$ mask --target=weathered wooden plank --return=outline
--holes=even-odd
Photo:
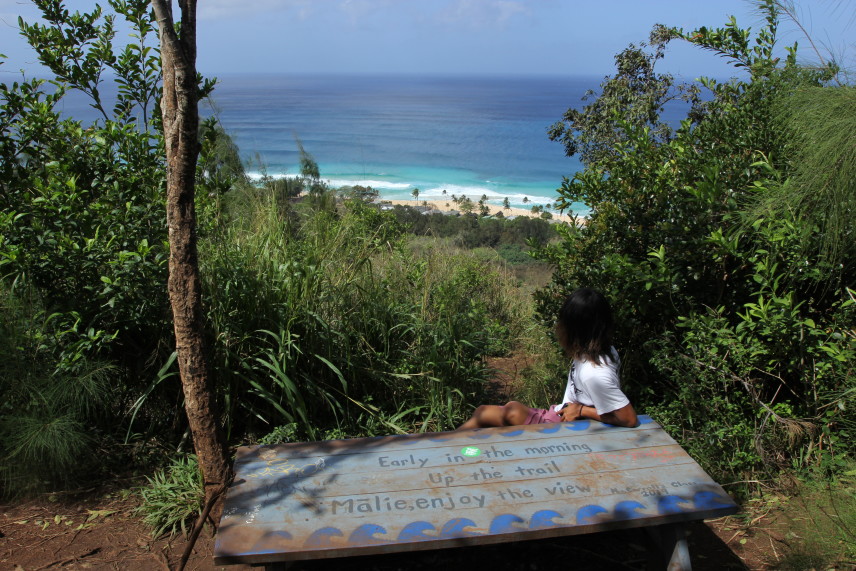
[[[675,444],[675,442],[652,421],[633,429],[611,426],[589,421],[567,423],[490,429],[490,433],[484,430],[474,430],[439,433],[404,435],[277,445],[277,450],[287,450],[290,458],[328,458],[356,454],[362,456],[373,451],[379,454],[410,453],[419,450],[443,448],[453,445],[465,446],[478,444],[485,439],[490,439],[493,445],[522,445],[533,442],[541,443],[548,439],[558,438],[587,441],[592,438],[601,439],[606,436],[618,444],[623,436],[634,441],[635,446]],[[246,464],[264,462],[260,455],[271,447],[252,446],[239,448],[235,463],[236,469]],[[647,439],[656,439],[649,443]]]
[[[245,562],[252,563],[443,547],[453,545],[507,541],[510,534],[519,539],[575,534],[614,528],[661,524],[724,515],[737,509],[732,501],[660,427],[644,416],[642,426],[625,430],[594,423],[578,423],[386,438],[242,448],[236,467],[236,480],[229,492],[215,548],[215,563]]]
[[[707,494],[695,496],[706,488],[699,481],[705,476],[697,465],[689,463],[671,468],[669,482],[662,481],[662,471],[657,468],[637,468],[620,473],[620,481],[608,475],[590,475],[573,480],[555,478],[512,483],[492,482],[470,487],[397,490],[381,490],[367,487],[352,494],[334,487],[322,489],[299,486],[282,493],[280,488],[264,488],[242,489],[240,484],[235,488],[251,495],[256,503],[243,510],[233,506],[226,510],[224,522],[252,519],[253,525],[272,525],[310,520],[313,526],[336,520],[344,515],[357,520],[385,515],[409,517],[415,513],[424,519],[436,518],[434,524],[447,520],[448,511],[459,515],[476,509],[498,514],[509,507],[537,510],[560,505],[570,508],[587,505],[593,501],[619,503],[634,495],[640,498],[632,504],[650,516],[695,511],[705,504],[716,508],[719,504]],[[292,535],[298,536],[305,530],[295,530]]]
[[[294,488],[323,490],[333,486],[339,495],[351,495],[367,488],[383,491],[453,488],[478,484],[488,485],[499,482],[510,484],[521,481],[532,482],[539,479],[576,478],[598,474],[602,476],[611,471],[692,463],[682,452],[681,448],[676,444],[664,447],[654,447],[633,451],[611,451],[605,454],[596,452],[563,456],[531,456],[490,461],[476,459],[470,464],[455,463],[429,467],[401,468],[388,464],[379,466],[375,462],[372,470],[351,468],[351,463],[344,465],[313,460],[310,464],[275,464],[269,469],[256,469],[250,473],[241,475],[250,483],[269,489],[290,490]]]
[[[474,458],[467,462],[421,464],[419,456],[390,461],[383,455],[372,458],[370,463],[363,462],[363,458],[351,457],[349,462],[328,461],[323,458],[294,460],[281,456],[271,456],[270,465],[240,473],[249,482],[276,482],[282,486],[298,484],[316,486],[335,480],[337,487],[344,488],[354,485],[362,486],[370,482],[375,486],[384,486],[386,481],[394,482],[393,486],[402,487],[402,480],[418,485],[422,482],[429,487],[472,484],[477,481],[526,479],[554,474],[575,475],[601,473],[635,467],[656,466],[664,467],[669,465],[687,463],[688,459],[679,446],[674,444],[669,446],[650,447],[638,449],[622,449],[602,452],[598,451],[562,455],[530,454],[491,460]],[[449,449],[456,454],[457,449]]]
[[[304,450],[296,455],[290,445],[271,447],[255,447],[245,452],[242,461],[236,464],[236,469],[249,476],[263,477],[278,474],[287,475],[323,459],[328,468],[344,461],[350,472],[370,472],[391,468],[445,469],[457,464],[470,465],[474,463],[490,461],[505,461],[512,459],[568,456],[597,453],[603,461],[619,458],[624,461],[627,455],[639,457],[652,448],[677,444],[662,430],[641,430],[637,433],[627,432],[600,433],[592,435],[571,433],[537,434],[533,437],[501,442],[492,442],[487,446],[479,446],[480,442],[462,439],[450,439],[445,442],[419,446],[401,447],[388,444],[379,444],[371,448],[359,449],[348,448],[347,452],[331,452],[317,450],[311,454]],[[480,451],[478,456],[464,456],[462,449],[474,447]],[[668,461],[668,455],[661,455],[659,461]]]

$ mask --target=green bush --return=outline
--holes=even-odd
[[[33,309],[21,334],[27,341],[12,348],[18,383],[0,383],[15,413],[3,416],[3,436],[14,445],[16,463],[29,453],[57,459],[51,473],[66,472],[62,439],[80,456],[93,444],[92,435],[117,440],[127,427],[123,415],[131,402],[136,401],[174,345],[166,288],[168,248],[163,191],[165,170],[158,103],[161,79],[154,20],[148,1],[112,2],[107,12],[98,7],[82,13],[68,12],[61,2],[38,2],[43,17],[38,24],[19,23],[38,60],[54,74],[51,81],[33,80],[0,84],[0,264],[3,287],[32,299]],[[212,119],[202,125],[197,201],[201,236],[213,231],[220,220],[220,197],[243,175],[234,145]],[[185,427],[174,419],[182,404],[167,382],[148,392],[148,407],[135,418],[181,434]],[[68,91],[82,92],[99,116],[89,124],[59,116],[60,103]],[[37,435],[26,420],[36,418],[42,428]],[[200,83],[200,97],[211,91],[212,83]],[[103,95],[116,92],[115,105],[109,107]],[[115,36],[121,28],[129,31],[127,40]],[[57,444],[52,453],[47,443]]]
[[[258,440],[258,444],[263,445],[270,445],[287,443],[296,441],[296,437],[300,432],[297,423],[289,423],[277,427],[267,434]]]
[[[841,461],[854,452],[852,443],[854,376],[853,262],[833,263],[817,216],[794,216],[795,209],[769,207],[779,190],[819,179],[800,173],[806,145],[815,139],[800,136],[798,124],[778,119],[797,93],[810,88],[813,99],[799,98],[800,105],[819,105],[836,67],[809,70],[796,66],[796,46],[787,48],[787,58],[773,57],[778,19],[776,2],[764,1],[767,22],[754,36],[731,21],[722,28],[702,28],[689,32],[658,27],[651,34],[651,48],[632,46],[616,57],[618,73],[604,82],[600,95],[582,110],[570,110],[552,132],[570,154],[580,154],[586,169],[565,180],[560,191],[564,205],[584,201],[591,213],[585,226],[561,226],[562,241],[540,249],[537,256],[555,266],[553,282],[538,294],[540,314],[549,323],[566,293],[582,285],[602,289],[612,301],[617,317],[616,345],[622,353],[624,385],[639,408],[654,415],[709,471],[727,482],[760,479],[767,468],[823,466],[840,471]],[[664,56],[666,43],[681,38],[720,55],[749,72],[749,79],[723,83],[703,78],[696,85],[675,86],[672,77],[655,73],[655,63]],[[674,128],[660,119],[661,107],[672,98],[683,96],[691,103],[686,119]],[[849,123],[828,112],[816,131],[839,141],[853,136]],[[831,196],[852,195],[851,176],[822,179],[841,186]],[[842,145],[838,164],[848,164],[849,149]],[[829,204],[831,209],[847,208],[850,199]],[[697,97],[706,88],[709,97]]]
[[[440,213],[424,214],[414,208],[400,205],[394,207],[393,212],[397,220],[411,233],[417,236],[431,236],[441,238],[454,238],[458,246],[469,248],[486,247],[496,248],[507,245],[525,246],[531,244],[543,245],[556,237],[555,225],[543,219],[521,216],[512,220],[481,218],[470,216],[454,216]]]
[[[70,485],[96,466],[94,451],[99,443],[91,427],[100,425],[107,411],[110,398],[110,386],[117,373],[116,368],[105,363],[93,360],[80,353],[72,355],[58,338],[68,334],[77,337],[77,331],[65,331],[57,327],[57,320],[46,316],[31,291],[7,288],[4,282],[0,281],[0,496],[5,497],[36,492],[54,486]]]

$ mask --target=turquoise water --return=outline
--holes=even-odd
[[[577,159],[565,157],[562,146],[547,139],[547,130],[569,106],[578,105],[583,94],[599,82],[593,78],[500,78],[237,75],[221,77],[214,95],[216,112],[227,131],[233,136],[254,175],[293,176],[299,172],[299,155],[296,136],[318,163],[323,179],[333,186],[354,185],[372,186],[386,199],[412,199],[412,191],[418,187],[420,200],[442,200],[464,195],[476,201],[486,194],[490,204],[501,205],[506,197],[512,206],[551,205],[558,197],[556,191],[565,176],[572,176],[580,167]]]
[[[501,205],[506,197],[512,206],[526,206],[525,199],[531,204],[550,204],[556,200],[555,180],[539,180],[516,181],[498,176],[493,180],[479,177],[477,173],[464,169],[454,169],[412,165],[389,166],[370,173],[359,164],[328,164],[320,166],[324,177],[332,186],[358,185],[370,186],[379,190],[384,199],[412,199],[413,188],[419,188],[419,200],[450,200],[452,196],[468,196],[476,202],[484,195],[489,203]]]
[[[418,187],[420,200],[450,200],[452,194],[477,201],[486,194],[488,202],[499,207],[507,197],[512,207],[551,206],[564,177],[571,177],[582,168],[576,157],[565,157],[562,145],[549,140],[547,130],[570,107],[579,107],[587,90],[598,88],[600,77],[528,77],[306,76],[270,75],[229,75],[220,77],[211,102],[200,103],[201,116],[217,114],[222,124],[236,142],[251,175],[294,176],[299,173],[298,137],[319,165],[322,178],[332,186],[355,185],[372,186],[386,199],[412,199],[412,191]],[[83,96],[71,92],[60,106],[65,113],[85,122],[97,117]],[[677,122],[683,110],[670,103],[665,112]],[[585,215],[586,209],[580,203],[574,210]],[[115,86],[105,82],[102,93]]]

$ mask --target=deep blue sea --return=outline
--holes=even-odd
[[[354,185],[373,186],[387,199],[411,199],[413,189],[418,187],[420,200],[448,200],[448,195],[466,195],[476,201],[483,195],[498,206],[506,196],[513,206],[525,206],[524,197],[532,204],[548,205],[555,201],[563,176],[571,176],[581,167],[576,159],[565,157],[562,144],[549,141],[547,130],[570,106],[578,106],[586,90],[598,87],[599,78],[463,77],[222,75],[213,96],[214,109],[202,107],[202,114],[217,113],[225,129],[233,136],[253,174],[292,175],[299,173],[297,137],[319,165],[322,178],[333,186]]]
[[[322,178],[334,187],[357,184],[376,188],[384,199],[412,199],[412,191],[418,187],[420,200],[449,200],[452,195],[467,196],[476,201],[486,194],[490,203],[499,206],[507,196],[511,206],[552,205],[564,176],[572,177],[581,167],[576,157],[565,157],[562,144],[548,140],[547,130],[570,107],[581,107],[586,90],[597,89],[602,77],[528,77],[306,76],[270,75],[221,75],[211,101],[199,104],[202,116],[216,114],[239,147],[251,175],[292,176],[299,174],[298,138],[318,163]],[[62,104],[65,113],[86,122],[96,117],[81,94],[70,93]],[[113,85],[106,81],[103,94]]]

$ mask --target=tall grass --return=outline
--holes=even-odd
[[[143,521],[152,531],[153,537],[159,537],[167,532],[172,536],[181,531],[182,535],[187,535],[193,520],[201,510],[204,498],[204,490],[201,472],[198,467],[198,462],[194,455],[176,458],[165,469],[159,470],[151,477],[147,477],[147,484],[139,489],[142,504],[136,509],[143,517]]]
[[[241,218],[232,220],[217,237],[202,247],[204,287],[218,387],[226,409],[225,418],[230,434],[266,434],[278,426],[295,422],[305,438],[318,438],[330,433],[360,435],[375,431],[442,430],[452,428],[468,414],[468,406],[480,397],[488,374],[483,356],[507,350],[526,314],[526,301],[516,295],[515,280],[501,265],[447,246],[433,249],[411,248],[395,218],[357,202],[336,205],[321,199],[306,211],[298,211],[258,188],[236,197]]]

